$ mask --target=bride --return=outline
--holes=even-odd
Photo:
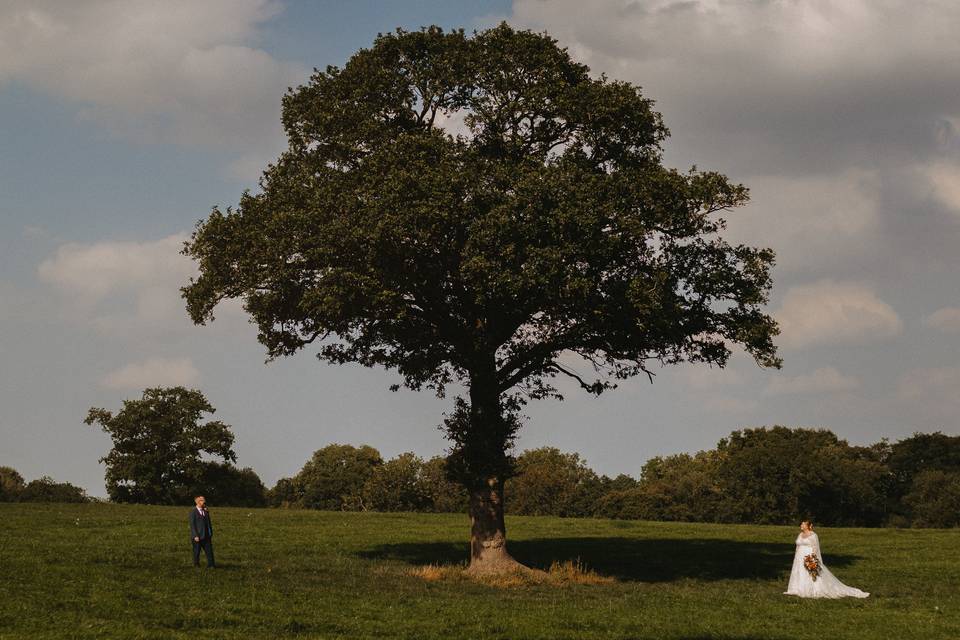
[[[800,533],[796,540],[796,550],[787,590],[784,594],[810,598],[832,598],[851,597],[864,598],[868,597],[869,593],[845,585],[836,578],[824,565],[821,554],[819,541],[810,521],[803,521],[800,526]],[[805,564],[805,558],[812,554],[816,560],[814,571],[819,567],[819,574],[814,578]]]

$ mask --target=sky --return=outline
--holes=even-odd
[[[313,451],[332,442],[373,445],[387,458],[406,451],[432,457],[447,447],[438,426],[453,399],[388,388],[398,377],[385,370],[323,364],[310,350],[270,364],[240,306],[225,304],[214,323],[201,327],[190,323],[178,293],[196,269],[178,250],[195,225],[214,206],[233,206],[284,147],[279,101],[286,90],[306,82],[312,68],[340,65],[381,32],[428,25],[481,30],[505,20],[515,27],[547,32],[594,72],[641,86],[673,133],[664,146],[667,165],[720,171],[751,188],[751,204],[728,214],[727,240],[775,249],[774,285],[768,310],[779,321],[782,370],[762,369],[737,347],[726,369],[686,364],[659,369],[652,385],[644,375],[596,398],[561,383],[567,399],[529,404],[517,449],[547,446],[580,453],[598,473],[636,475],[650,457],[709,449],[733,430],[774,424],[827,428],[856,445],[936,430],[960,435],[960,41],[960,4],[941,0],[518,0],[514,2],[235,0],[89,0],[82,2],[8,0],[0,5],[0,460],[30,480],[46,474],[104,496],[102,456],[111,448],[108,436],[82,422],[91,406],[115,411],[147,387],[181,385],[200,389],[235,433],[239,466],[253,466],[267,485],[297,472]]]

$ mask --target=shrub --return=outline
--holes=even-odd
[[[21,493],[26,485],[23,478],[17,471],[10,467],[0,466],[0,502],[13,502],[19,499]]]
[[[204,495],[210,504],[219,506],[260,507],[267,506],[266,490],[259,476],[249,467],[241,469],[229,464],[210,462],[205,464],[198,481],[184,497],[184,502],[192,503],[192,498],[196,495]]]
[[[266,497],[268,505],[272,507],[281,507],[286,508],[302,506],[302,492],[298,489],[298,485],[293,478],[282,478],[277,481],[275,486],[268,491]]]
[[[376,468],[384,463],[377,450],[369,446],[354,447],[350,445],[331,444],[317,451],[292,480],[293,486],[292,495],[296,497],[296,506],[319,509],[336,510],[359,510],[364,508],[362,492],[366,483],[372,476]]]
[[[423,460],[412,453],[404,453],[384,463],[376,466],[363,488],[364,508],[380,511],[421,511],[428,510],[431,501],[423,482]]]
[[[574,517],[581,517],[593,515],[595,504],[602,492],[602,483],[598,477],[576,453],[563,453],[555,448],[545,447],[524,451],[516,460],[516,475],[507,481],[504,493],[507,513],[526,515],[550,515]]]
[[[913,525],[919,527],[935,527],[942,528],[960,526],[960,472],[951,472],[935,469],[918,472],[914,477],[911,489],[903,499],[904,505],[911,513]]]
[[[48,476],[44,476],[25,485],[19,496],[20,502],[44,502],[67,503],[80,503],[89,501],[84,490],[69,483],[58,483]]]
[[[462,513],[467,511],[468,503],[468,495],[462,484],[450,478],[447,458],[440,456],[436,456],[423,463],[421,474],[421,481],[424,491],[429,499],[429,510],[436,512]]]

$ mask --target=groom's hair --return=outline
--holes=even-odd
[[[195,495],[194,502],[196,503],[200,498],[204,498],[205,497],[201,495],[197,495],[196,497]]]

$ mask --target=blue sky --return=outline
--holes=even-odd
[[[81,423],[92,405],[115,409],[149,385],[181,383],[201,388],[236,433],[239,464],[254,467],[268,484],[296,472],[313,450],[331,442],[368,443],[387,456],[410,450],[427,457],[446,447],[436,426],[450,403],[421,393],[387,391],[394,375],[384,371],[324,365],[307,353],[266,365],[253,331],[236,307],[226,308],[211,327],[192,327],[176,294],[193,270],[176,249],[212,205],[232,205],[285,144],[279,126],[279,101],[286,87],[306,81],[310,68],[342,63],[381,32],[430,24],[473,30],[505,19],[517,26],[547,31],[596,72],[636,83],[655,100],[673,134],[665,150],[669,164],[718,169],[751,187],[753,203],[730,216],[730,240],[773,247],[779,254],[770,309],[782,324],[783,371],[763,371],[739,351],[723,372],[690,365],[661,370],[654,385],[639,379],[597,399],[570,390],[567,401],[531,404],[519,447],[550,445],[581,453],[598,472],[635,474],[650,456],[707,448],[735,428],[775,424],[828,427],[857,444],[937,429],[958,434],[960,371],[960,80],[959,9],[937,2],[756,3],[747,0],[639,1],[520,0],[512,2],[273,2],[266,0],[149,3],[101,0],[77,3],[11,1],[0,7],[0,465],[14,466],[28,479],[47,474],[103,495],[103,470],[96,460],[110,448],[106,436]]]

